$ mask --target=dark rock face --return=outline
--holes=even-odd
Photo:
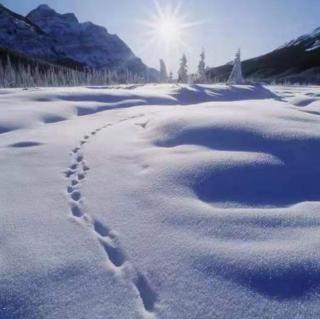
[[[15,13],[0,5],[0,47],[16,51],[20,53],[28,54],[34,57],[39,57],[53,60],[62,57],[64,53],[59,53],[56,48],[54,39],[48,35],[40,28],[28,19]]]
[[[109,34],[105,28],[94,24],[90,22],[80,23],[74,14],[70,13],[64,14],[59,14],[46,5],[41,5],[27,15],[27,18],[55,39],[57,43],[56,47],[65,53],[67,57],[94,68],[114,68],[129,69],[138,73],[144,72],[146,68],[142,61],[136,57],[127,45],[116,35]]]

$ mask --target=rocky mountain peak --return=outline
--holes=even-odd
[[[53,28],[64,28],[75,27],[79,25],[79,21],[73,13],[69,13],[61,14],[52,9],[48,5],[44,4],[39,6],[35,9],[30,12],[27,16],[27,18],[47,32],[51,32]]]
[[[60,61],[71,61],[75,64],[90,68],[127,71],[143,76],[149,70],[146,66],[117,35],[110,34],[105,27],[97,25],[91,22],[80,23],[74,13],[59,13],[44,3],[32,11],[25,17],[19,15],[0,5],[0,29],[5,31],[0,33],[0,48],[5,48],[34,57],[43,59],[50,62],[60,63]],[[156,73],[155,69],[150,71]]]
[[[38,6],[35,10],[49,11],[53,11],[52,7],[51,9],[47,4],[42,4]]]

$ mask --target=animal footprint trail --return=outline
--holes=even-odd
[[[90,170],[90,167],[85,160],[83,152],[84,147],[92,139],[98,135],[103,130],[113,125],[108,123],[83,136],[78,146],[72,149],[71,154],[71,164],[65,173],[65,177],[69,180],[66,191],[69,201],[71,215],[84,226],[92,231],[106,255],[106,259],[110,266],[110,270],[121,275],[120,277],[135,289],[140,299],[140,304],[143,310],[143,317],[148,318],[155,318],[154,310],[159,298],[156,293],[150,285],[146,277],[134,267],[127,258],[121,247],[118,239],[114,232],[107,226],[91,217],[84,209],[84,199],[81,192],[81,184],[85,182],[87,175]],[[122,119],[118,121],[120,123],[143,116],[143,114]]]
[[[100,239],[100,243],[104,249],[111,263],[116,267],[120,267],[125,263],[126,259],[124,254],[120,248],[116,246],[113,245],[113,240],[109,241]]]

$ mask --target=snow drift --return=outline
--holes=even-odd
[[[0,139],[1,183],[0,282],[0,318],[6,318],[191,318],[314,318],[320,315],[319,300],[320,257],[319,252],[319,194],[318,189],[320,144],[318,88],[278,87],[267,88],[248,86],[199,86],[152,85],[127,87],[21,90],[1,91]],[[307,105],[293,102],[302,97],[317,99]]]

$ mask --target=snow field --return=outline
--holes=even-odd
[[[318,193],[320,138],[318,106],[318,87],[271,87],[271,91],[262,87],[244,86],[151,86],[133,87],[20,90],[3,90],[0,103],[1,111],[0,159],[2,168],[0,189],[2,222],[0,260],[0,318],[6,318],[214,318],[316,318],[319,314],[319,197]]]

